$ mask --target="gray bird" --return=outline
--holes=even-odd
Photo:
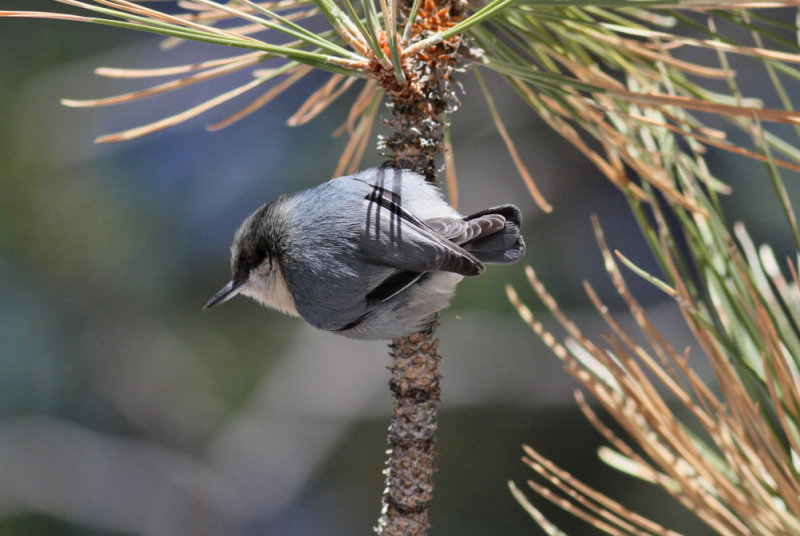
[[[390,168],[371,168],[353,175],[336,178],[311,189],[280,197],[250,214],[236,231],[231,249],[232,279],[203,307],[207,310],[241,293],[269,307],[294,316],[300,316],[315,327],[358,339],[387,339],[409,335],[429,323],[435,314],[448,306],[457,285],[465,276],[478,276],[485,270],[484,263],[515,263],[524,253],[525,245],[520,233],[520,210],[512,205],[503,205],[463,217],[444,200],[438,188],[414,172]]]

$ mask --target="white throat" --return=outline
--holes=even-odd
[[[266,306],[295,317],[299,317],[293,298],[277,262],[270,266],[268,259],[262,265],[252,271],[247,282],[243,287],[241,293],[256,300]]]

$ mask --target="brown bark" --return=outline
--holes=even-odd
[[[433,496],[434,442],[437,425],[437,405],[440,394],[437,347],[439,342],[434,333],[436,323],[432,322],[428,328],[405,338],[395,339],[390,346],[392,360],[390,388],[395,398],[393,415],[388,438],[390,456],[385,470],[386,486],[382,499],[382,511],[376,531],[383,536],[418,536],[427,534],[428,522],[428,508]]]

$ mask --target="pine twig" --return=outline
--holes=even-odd
[[[390,346],[392,361],[390,387],[395,399],[388,439],[390,456],[385,470],[386,484],[382,499],[382,510],[376,531],[383,536],[425,535],[429,526],[428,519],[428,508],[433,496],[434,450],[434,441],[437,428],[437,406],[440,396],[438,365],[440,357],[437,353],[439,341],[435,334],[436,322],[432,322],[427,328],[408,337],[395,339]]]

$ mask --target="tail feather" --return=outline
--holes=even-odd
[[[521,258],[525,251],[525,243],[520,233],[521,219],[521,212],[516,206],[508,204],[484,210],[464,218],[468,222],[489,215],[499,215],[505,218],[505,224],[502,229],[463,244],[463,248],[485,263],[493,263],[506,264],[515,262]]]

